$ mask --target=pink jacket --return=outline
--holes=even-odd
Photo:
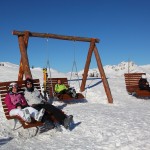
[[[22,106],[27,106],[28,105],[23,95],[18,93],[8,93],[5,98],[5,102],[7,106],[8,110],[9,113],[10,111],[11,110],[16,108],[18,103]]]

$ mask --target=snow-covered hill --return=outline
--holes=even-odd
[[[125,73],[131,72],[129,73],[136,72],[143,72],[147,73],[148,77],[150,76],[150,65],[146,65],[140,66],[136,65],[135,63],[131,61],[132,62],[121,62],[120,64],[116,65],[108,65],[104,66],[104,70],[107,76],[123,76],[124,74]],[[95,77],[98,73],[98,76],[100,76],[98,68],[93,68],[95,69],[89,69],[88,75],[89,73],[89,75],[93,73],[94,73]],[[84,70],[78,72],[80,73],[78,74],[82,75]]]
[[[33,149],[42,150],[75,150],[73,149],[82,150],[150,150],[150,141],[149,143],[150,134],[149,129],[150,121],[149,116],[150,118],[150,100],[138,99],[128,94],[126,91],[123,74],[128,72],[128,62],[121,62],[120,64],[112,66],[103,66],[106,74],[113,98],[114,104],[108,104],[107,97],[105,93],[103,85],[100,78],[88,78],[86,85],[86,89],[83,93],[87,99],[87,103],[80,103],[64,105],[63,103],[55,102],[54,101],[53,105],[63,107],[63,111],[67,114],[72,114],[74,117],[75,126],[71,131],[65,130],[63,127],[63,132],[58,132],[54,129],[38,135],[35,137],[30,138],[26,138],[20,137],[18,133],[21,131],[24,133],[28,133],[28,129],[22,129],[14,131],[11,130],[13,124],[12,120],[6,120],[1,103],[0,104],[0,146],[0,150],[9,150],[7,149],[16,150],[35,150]],[[0,66],[0,82],[13,80],[17,80],[19,66],[6,62],[1,62],[5,65]],[[131,64],[130,71],[135,72],[146,72],[149,79],[150,75],[150,65],[138,66],[132,62]],[[43,77],[42,72],[42,68],[35,68],[31,70],[33,78],[39,78],[42,84]],[[52,69],[52,77],[66,77],[70,78],[70,73],[64,74]],[[78,92],[79,90],[78,82],[72,80],[71,85],[75,87]],[[96,67],[96,69],[89,69],[91,73],[98,71]],[[79,72],[79,77],[81,78],[83,70]],[[76,78],[75,74],[72,78]]]

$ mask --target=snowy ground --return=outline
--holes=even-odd
[[[81,103],[64,105],[63,103],[54,102],[54,106],[64,106],[62,110],[68,114],[73,114],[75,123],[74,127],[71,131],[65,130],[63,127],[63,132],[58,132],[54,129],[30,138],[24,138],[18,135],[19,131],[13,131],[11,130],[13,122],[6,120],[3,111],[2,107],[0,102],[0,130],[0,150],[9,150],[7,149],[16,150],[34,150],[32,149],[41,150],[75,150],[73,149],[82,150],[150,150],[150,131],[149,127],[150,123],[150,101],[148,100],[138,99],[127,94],[125,87],[124,79],[123,75],[109,75],[108,81],[110,87],[114,102],[113,104],[108,104],[106,95],[102,84],[101,79],[97,79],[87,80],[87,90],[82,94],[86,94],[87,103]],[[12,71],[9,67],[5,67],[0,73],[0,82],[10,80],[8,75],[11,71],[11,75],[12,80],[17,80],[18,67],[12,69]],[[39,78],[42,82],[42,73],[40,69],[33,69],[33,78]],[[71,85],[75,87],[79,91],[78,83],[72,81]],[[23,132],[27,133],[29,129],[19,129]],[[149,74],[149,67],[144,68]],[[54,77],[59,75],[55,74]]]

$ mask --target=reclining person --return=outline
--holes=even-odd
[[[73,116],[71,115],[67,116],[66,114],[56,107],[51,104],[47,102],[43,99],[41,94],[38,90],[38,89],[34,87],[33,80],[29,78],[27,78],[25,82],[25,86],[26,86],[24,93],[24,95],[29,105],[33,107],[38,110],[42,109],[43,107],[45,110],[45,115],[43,116],[43,120],[44,118],[47,119],[49,117],[51,117],[51,122],[52,120],[56,128],[59,128],[59,124],[63,125],[67,130],[70,126],[70,125],[73,121]],[[45,121],[44,119],[43,122]]]
[[[8,111],[10,116],[19,116],[26,122],[30,123],[31,122],[31,118],[32,116],[35,120],[40,121],[41,121],[42,117],[43,117],[45,109],[44,111],[44,109],[40,109],[39,113],[36,109],[35,109],[31,107],[30,108],[26,101],[24,96],[22,96],[24,95],[18,92],[18,87],[17,83],[13,82],[14,83],[10,83],[8,91],[8,93],[5,98],[5,102],[7,107],[8,107]]]
[[[71,88],[67,88],[62,82],[60,79],[56,82],[58,83],[55,85],[55,93],[57,94],[61,94],[59,95],[63,94],[67,94],[74,98],[78,98],[78,96],[75,90],[76,89]]]
[[[139,81],[139,86],[140,90],[146,90],[150,91],[149,81],[148,83],[146,76],[146,75],[142,75],[142,76]]]

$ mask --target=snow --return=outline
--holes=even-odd
[[[74,128],[70,131],[63,128],[63,132],[58,132],[54,129],[48,131],[29,138],[28,136],[24,136],[29,132],[34,131],[34,128],[30,130],[26,129],[20,129],[12,131],[13,120],[6,120],[1,103],[0,104],[0,119],[1,117],[0,126],[0,150],[9,150],[7,149],[16,150],[31,150],[35,149],[40,150],[50,150],[48,149],[57,150],[75,150],[73,149],[82,150],[146,150],[150,149],[150,144],[149,140],[150,136],[149,128],[150,122],[150,100],[139,99],[127,94],[125,86],[124,78],[123,74],[128,71],[127,62],[122,62],[116,66],[103,66],[106,74],[113,98],[114,103],[109,105],[104,89],[103,84],[100,78],[88,78],[86,85],[86,90],[82,93],[86,95],[87,103],[83,103],[69,104],[65,105],[64,103],[54,102],[53,104],[58,107],[62,107],[64,112],[67,114],[72,114],[74,117]],[[5,66],[0,66],[0,82],[12,80],[17,80],[19,66],[12,64],[8,62],[3,62]],[[131,62],[132,66],[132,72],[146,72],[149,79],[150,77],[150,65],[138,66]],[[43,79],[42,72],[42,68],[35,68],[31,70],[33,78],[39,78],[42,86]],[[67,76],[70,80],[70,73],[65,74],[52,70],[52,77],[65,77]],[[70,86],[74,86],[79,92],[78,82],[72,81]],[[83,71],[79,71],[79,77],[81,78]],[[90,69],[91,72],[95,72],[97,69]],[[19,135],[20,132],[24,133],[23,136]],[[75,75],[73,78],[77,78]]]

